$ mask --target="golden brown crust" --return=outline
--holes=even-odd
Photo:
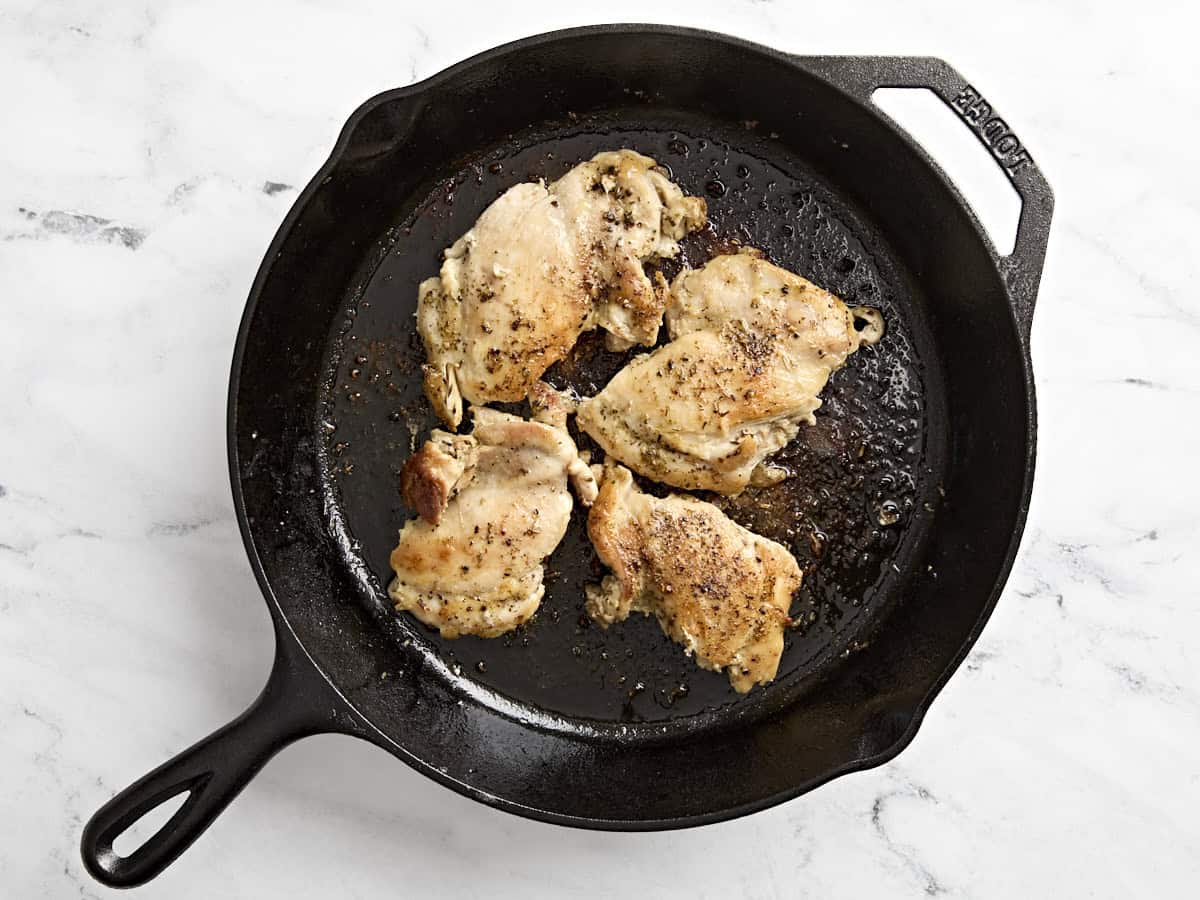
[[[452,496],[459,490],[470,475],[478,445],[474,437],[449,435],[443,432],[435,432],[431,439],[404,464],[400,474],[400,493],[406,504],[417,511],[421,517],[432,524],[437,524]]]
[[[405,466],[402,480],[405,497],[422,515],[405,523],[389,560],[396,575],[388,589],[397,610],[408,611],[449,638],[464,634],[492,637],[515,628],[535,613],[543,593],[543,562],[565,535],[573,504],[567,485],[570,478],[583,503],[594,497],[595,482],[565,428],[527,420],[485,407],[473,407],[474,431],[461,437],[437,430]]]
[[[635,540],[636,535],[627,527],[623,527],[622,492],[628,488],[629,475],[628,470],[621,469],[623,476],[611,469],[606,475],[590,511],[587,522],[588,535],[601,560],[612,570],[620,585],[619,603],[623,612],[615,616],[592,616],[605,626],[626,616],[639,581],[640,552]]]
[[[438,477],[438,473],[431,463],[426,452],[428,445],[405,462],[400,475],[401,495],[405,503],[416,511],[424,519],[434,524],[438,523],[449,500],[451,486],[443,479]]]
[[[643,267],[644,261],[676,256],[680,237],[704,223],[704,200],[684,197],[680,189],[655,170],[655,161],[627,149],[597,154],[549,185],[528,182],[509,189],[483,212],[472,228],[445,251],[440,273],[419,286],[417,324],[426,349],[425,391],[437,415],[453,428],[461,421],[463,400],[476,404],[521,401],[547,368],[565,357],[583,331],[603,327],[616,346],[652,345],[657,337],[667,296],[661,280],[651,281]]]
[[[627,469],[611,463],[604,468],[601,491],[588,517],[588,532],[600,558],[614,572],[599,586],[588,586],[586,609],[603,627],[623,619],[633,610],[655,615],[665,633],[684,647],[702,668],[725,671],[733,687],[740,693],[776,677],[791,600],[802,579],[797,561],[786,548],[737,525],[712,504],[676,494],[659,499],[637,490]]]
[[[848,309],[836,296],[750,252],[716,257],[699,270],[685,270],[673,281],[666,316],[672,342],[633,359],[595,396],[580,402],[576,423],[607,452],[643,475],[676,487],[737,494],[746,487],[767,459],[796,436],[802,422],[813,423],[821,392],[832,372],[863,343],[879,339],[883,322],[877,311]],[[861,333],[855,330],[855,317],[865,323]]]

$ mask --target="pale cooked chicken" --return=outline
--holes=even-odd
[[[672,285],[666,315],[672,342],[647,355],[637,357],[618,373],[599,394],[580,403],[576,422],[610,455],[647,477],[678,487],[737,494],[751,482],[768,485],[787,475],[766,460],[795,437],[802,422],[814,423],[819,394],[832,372],[843,364],[851,352],[882,337],[883,321],[877,309],[849,308],[840,299],[803,278],[763,260],[755,251],[713,258],[704,268],[682,272]],[[856,318],[865,326],[856,331]]]
[[[710,503],[677,494],[660,499],[638,490],[627,468],[611,463],[604,466],[599,494],[588,516],[588,533],[600,557],[615,573],[587,588],[586,609],[603,627],[627,618],[631,610],[655,615],[666,634],[682,645],[703,669],[725,671],[734,689],[741,693],[775,678],[783,648],[783,636],[794,591],[800,586],[802,575],[794,556],[783,546],[744,529]]]
[[[554,550],[565,533],[572,507],[568,477],[583,504],[590,504],[598,492],[595,481],[565,428],[566,412],[553,392],[536,385],[530,398],[541,421],[531,421],[483,407],[474,407],[475,430],[467,436],[438,431],[404,466],[401,482],[406,501],[420,513],[404,525],[390,560],[396,575],[388,591],[398,610],[407,610],[449,639],[468,634],[495,638],[528,620],[537,609],[544,593],[542,560]]]
[[[520,401],[550,365],[564,357],[582,332],[599,326],[607,330],[610,350],[656,343],[667,287],[661,276],[653,283],[643,269],[643,261],[676,256],[679,238],[705,223],[705,200],[686,196],[658,169],[655,160],[626,149],[599,154],[549,185],[530,183],[513,186],[484,211],[473,227],[447,250],[440,274],[420,284],[417,320],[426,351],[425,392],[437,415],[453,429],[461,422],[463,398],[471,402]]]

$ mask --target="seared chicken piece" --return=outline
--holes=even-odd
[[[534,401],[539,421],[530,421],[483,407],[474,408],[474,432],[465,436],[438,431],[405,465],[400,479],[406,502],[419,511],[419,517],[405,524],[389,560],[396,574],[388,590],[397,610],[407,610],[449,639],[468,634],[495,638],[528,620],[537,609],[544,593],[542,560],[554,550],[565,533],[572,507],[568,477],[583,504],[590,504],[598,492],[594,477],[565,429],[566,413],[553,392],[535,386]]]
[[[737,494],[749,483],[770,484],[787,476],[764,461],[795,437],[802,422],[814,423],[819,394],[830,376],[859,346],[876,342],[883,335],[882,317],[876,309],[847,307],[840,299],[801,277],[765,261],[754,251],[717,257],[700,269],[681,272],[671,287],[666,317],[672,342],[627,364],[598,395],[580,402],[577,423],[609,454],[645,476],[677,487]]]
[[[462,420],[462,398],[474,403],[521,400],[549,366],[564,357],[582,332],[599,326],[607,330],[610,350],[656,343],[667,287],[660,275],[654,284],[643,270],[643,261],[674,257],[679,251],[677,240],[705,223],[705,200],[686,196],[658,169],[654,160],[627,149],[599,154],[549,185],[530,182],[512,187],[483,212],[473,227],[446,251],[439,277],[427,279],[419,287],[417,325],[426,349],[425,392],[436,413],[452,429]]]
[[[601,489],[588,517],[588,533],[600,557],[614,572],[597,585],[588,585],[586,607],[592,618],[605,627],[635,611],[655,615],[664,631],[706,670],[725,671],[734,689],[741,693],[775,678],[783,648],[783,635],[793,594],[803,578],[795,558],[784,546],[750,532],[730,519],[714,505],[675,493],[661,500],[638,490],[628,469],[610,462],[603,470]]]

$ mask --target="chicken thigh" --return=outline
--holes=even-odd
[[[607,330],[610,349],[625,349],[636,344],[655,344],[668,288],[660,275],[653,282],[642,268],[645,261],[676,256],[680,237],[705,224],[705,200],[686,196],[658,168],[654,160],[629,150],[602,152],[550,184],[528,183],[512,187],[487,208],[468,232],[446,250],[439,276],[425,280],[419,287],[417,325],[426,349],[425,392],[437,415],[452,429],[461,422],[463,398],[473,403],[520,401],[549,366],[565,356],[582,332],[599,326]]]
[[[665,316],[672,341],[648,355],[635,358],[598,394],[579,403],[577,422],[608,454],[646,476],[677,487],[737,494],[750,483],[774,483],[787,475],[765,461],[795,437],[802,422],[814,423],[819,394],[830,376],[859,346],[876,342],[883,335],[882,317],[876,309],[848,308],[840,299],[801,277],[769,263],[753,251],[717,257],[700,269],[681,272],[672,285]]]
[[[703,668],[725,672],[739,694],[775,678],[783,648],[783,635],[793,594],[803,578],[795,558],[785,547],[742,528],[709,502],[674,494],[660,500],[637,489],[627,468],[609,462],[601,472],[602,484],[588,517],[588,533],[602,561],[614,571],[598,585],[588,585],[586,607],[592,618],[604,627],[627,618],[631,610],[656,616],[663,631]]]
[[[544,593],[542,560],[556,548],[566,531],[572,507],[568,478],[582,502],[590,505],[597,492],[596,482],[565,429],[566,413],[554,393],[535,384],[531,398],[540,421],[530,421],[484,407],[474,407],[474,431],[467,436],[435,431],[428,443],[405,463],[401,478],[402,494],[420,515],[405,524],[389,560],[396,576],[387,590],[397,609],[408,611],[449,639],[465,634],[494,637],[514,629],[535,614]]]

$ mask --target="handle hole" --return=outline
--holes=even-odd
[[[989,152],[969,130],[965,123],[932,91],[926,88],[888,87],[876,89],[871,99],[929,152],[966,198],[999,253],[1007,257],[1013,251],[1022,205],[1020,197]]]
[[[162,830],[190,797],[193,788],[187,785],[177,793],[163,800],[146,812],[113,839],[112,849],[120,858],[126,858],[132,855]]]

